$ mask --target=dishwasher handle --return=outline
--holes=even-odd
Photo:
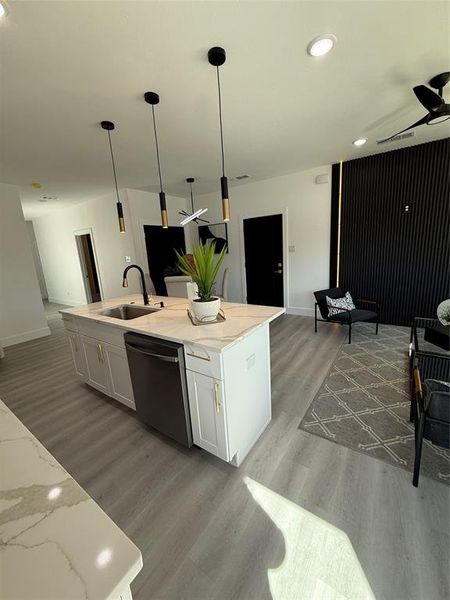
[[[174,363],[178,363],[179,361],[178,357],[172,357],[158,354],[146,351],[136,346],[128,344],[126,344],[127,348],[131,351],[158,359],[159,360],[166,362]]]

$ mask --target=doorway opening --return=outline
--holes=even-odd
[[[144,225],[145,242],[150,276],[154,286],[157,295],[166,296],[167,292],[164,280],[165,276],[180,274],[177,268],[177,258],[175,252],[176,249],[179,253],[185,253],[186,249],[184,228],[179,226],[170,226],[165,230],[159,225]]]
[[[75,236],[80,262],[87,302],[90,303],[98,302],[102,300],[101,288],[97,265],[92,230],[83,230],[79,232],[75,232]]]
[[[275,306],[284,307],[285,295],[284,251],[283,234],[283,214],[271,214],[263,216],[247,217],[242,218],[244,266],[244,275],[243,279],[244,297],[249,304]]]

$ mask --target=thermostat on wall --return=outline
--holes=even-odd
[[[328,183],[329,178],[328,173],[324,173],[316,176],[315,181],[316,184]]]

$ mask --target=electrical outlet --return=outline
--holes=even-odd
[[[125,256],[125,262],[127,263],[131,263],[131,256]]]
[[[295,245],[290,245],[289,248],[289,252],[293,253],[297,250],[296,249]]]

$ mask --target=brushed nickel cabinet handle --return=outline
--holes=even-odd
[[[104,353],[102,344],[99,344],[100,355],[100,359],[101,363],[104,363]]]
[[[100,350],[100,345],[101,344],[97,343],[97,356],[98,362],[103,362],[101,361]]]
[[[214,394],[215,398],[216,412],[219,413],[221,408],[221,403],[219,399],[219,385],[218,383],[214,383]]]
[[[78,354],[79,351],[78,346],[77,339],[74,335],[73,338],[75,350]]]
[[[189,356],[203,360],[208,361],[208,362],[211,361],[211,357],[205,357],[198,355],[197,355],[194,353],[192,353],[186,352],[187,356]]]

